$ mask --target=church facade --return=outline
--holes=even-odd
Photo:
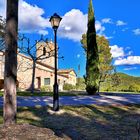
[[[36,62],[35,75],[35,79],[34,86],[35,84],[35,89],[40,90],[43,86],[47,86],[51,89],[53,89],[54,79],[54,55],[50,55],[52,56],[45,59],[41,59],[37,61]],[[18,53],[17,60],[18,58],[17,76],[18,88],[21,90],[26,90],[30,89],[32,80],[33,67],[33,63],[32,59],[28,56],[20,53]],[[69,84],[76,85],[76,74],[74,70],[72,69],[58,69],[58,75],[57,73],[59,89],[61,91],[63,91],[63,85],[67,83]],[[39,42],[36,46],[38,50],[36,54],[38,56],[36,57],[41,56],[42,51],[43,53],[43,48],[46,47],[46,51],[49,52],[53,53],[54,48],[54,44],[51,40],[50,42]],[[4,57],[4,52],[0,52],[0,89],[4,88],[3,87],[4,75],[4,61],[5,55]]]

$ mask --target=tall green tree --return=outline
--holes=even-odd
[[[92,0],[90,0],[88,11],[88,22],[87,39],[87,54],[86,71],[86,90],[90,95],[95,94],[98,89],[99,72],[98,63],[99,62],[98,49],[96,41],[96,37],[95,22],[94,12],[93,7]]]
[[[4,102],[3,109],[4,125],[8,126],[9,125],[16,123],[17,102],[16,97],[16,89],[17,71],[17,49],[18,23],[18,0],[7,0],[7,9],[6,22],[6,26],[5,45],[5,62],[4,81]]]
[[[104,36],[100,36],[96,35],[96,39],[98,48],[99,58],[99,79],[98,83],[99,81],[98,93],[100,89],[100,84],[102,81],[103,83],[105,79],[109,76],[110,76],[111,72],[114,68],[112,65],[112,57],[110,51],[109,42]],[[86,55],[87,55],[87,39],[86,34],[83,34],[82,36],[81,43]]]
[[[98,93],[100,89],[100,86],[101,82],[104,82],[106,78],[110,76],[111,74],[111,72],[113,69],[114,68],[111,62],[112,62],[112,56],[110,52],[110,49],[108,40],[103,36],[97,36],[97,42],[99,53],[99,84]]]

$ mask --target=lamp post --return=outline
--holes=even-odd
[[[57,75],[57,30],[59,26],[60,22],[62,18],[58,15],[55,13],[54,13],[53,17],[52,15],[49,21],[51,22],[52,27],[54,31],[54,37],[55,51],[55,63],[54,61],[55,65],[55,72],[54,81],[53,92],[54,90],[53,99],[53,109],[54,111],[58,111],[59,109],[59,99],[58,90]]]

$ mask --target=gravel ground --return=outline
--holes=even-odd
[[[9,127],[0,127],[0,140],[69,140],[71,139],[66,136],[63,136],[63,138],[56,136],[53,131],[47,128],[42,128],[34,126],[28,124],[24,124],[22,125],[13,125]]]

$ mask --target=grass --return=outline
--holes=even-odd
[[[17,96],[53,96],[53,92],[36,92],[32,93],[28,91],[20,91],[22,92],[17,92]],[[59,92],[59,96],[71,96],[84,95],[88,95],[86,93],[80,92]],[[3,96],[3,92],[0,92],[0,96]]]
[[[27,123],[38,126],[43,127],[45,127],[49,128],[54,131],[56,135],[60,137],[67,136],[71,138],[72,139],[80,139],[97,140],[101,139],[105,140],[122,139],[133,140],[137,139],[137,134],[136,125],[137,121],[140,121],[140,105],[120,106],[105,106],[89,105],[87,106],[65,106],[61,107],[61,108],[60,112],[56,113],[52,112],[50,108],[45,107],[23,108],[18,108],[17,121],[19,124],[23,123]],[[2,110],[0,110],[0,123],[2,123]]]
[[[53,96],[53,92],[36,92],[32,93],[28,91],[19,91],[21,92],[17,92],[17,96]],[[59,92],[59,96],[72,96],[85,95],[89,95],[85,92],[74,91],[71,91],[67,92]],[[140,94],[140,93],[130,92],[115,92],[111,91],[113,92],[99,92],[102,94],[113,94],[111,95],[115,94],[113,95],[126,94],[133,94],[131,95],[136,94]],[[1,90],[0,92],[0,96],[3,96],[3,92]]]
[[[140,94],[140,92],[132,92],[120,91],[101,91],[101,93],[106,93],[119,94],[117,93],[122,94]]]

